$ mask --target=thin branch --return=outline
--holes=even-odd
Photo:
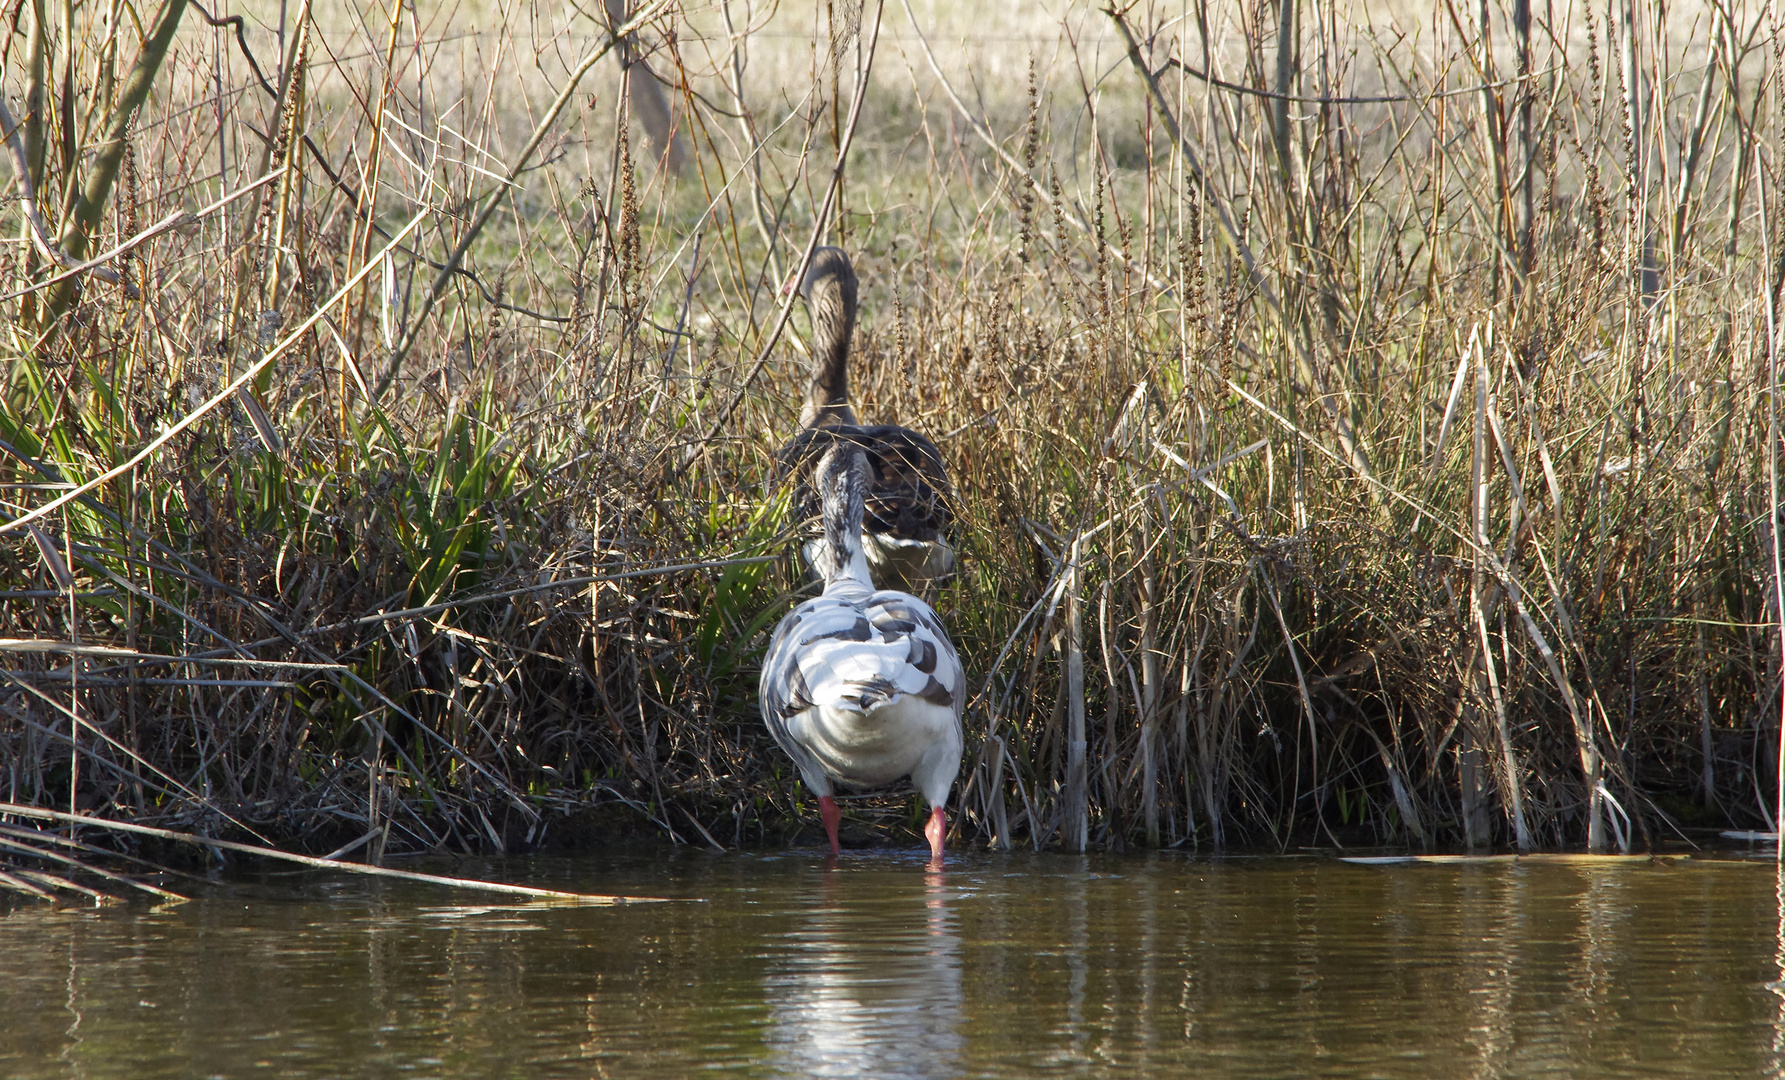
[[[584,57],[573,70],[529,139],[498,184],[479,198],[485,202],[483,208],[462,236],[436,278],[418,311],[411,318],[408,331],[392,351],[388,366],[374,393],[374,399],[381,398],[398,375],[403,361],[421,332],[422,324],[445,292],[454,273],[471,245],[497,210],[534,153],[552,130],[559,115],[572,98],[583,76],[613,49],[619,41],[662,13],[674,0],[653,0],[625,23],[611,30],[601,46]]]
[[[803,279],[825,230],[841,184],[849,150],[852,145],[864,100],[881,27],[884,0],[877,0],[876,12],[859,72],[846,126],[839,141],[836,160],[825,195],[814,217],[812,233],[790,278],[795,283]],[[775,321],[752,366],[701,441],[690,448],[676,475],[687,469],[698,456],[702,448],[716,438],[764,367],[788,321],[794,304],[798,298],[798,289],[787,289]]]
[[[619,905],[637,903],[668,902],[668,898],[579,893],[390,869],[363,864],[349,863],[281,851],[275,848],[252,845],[84,815],[71,814],[12,803],[0,803],[0,815],[11,815],[148,836],[293,863],[314,868],[519,896],[548,901],[563,901],[581,905]]]
[[[19,198],[20,210],[28,225],[31,240],[43,256],[68,269],[68,273],[52,278],[51,282],[90,269],[103,280],[114,283],[120,280],[120,275],[109,269],[96,268],[97,260],[85,263],[62,250],[51,236],[51,230],[41,214],[28,163],[28,156],[21,137],[22,126],[12,115],[6,104],[4,94],[0,94],[0,130],[4,130],[4,141],[20,193]],[[13,299],[43,285],[37,285],[0,299]]]

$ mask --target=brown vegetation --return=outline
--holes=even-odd
[[[903,422],[936,438],[955,480],[961,571],[940,598],[974,683],[958,828],[988,844],[1331,844],[1639,848],[1709,824],[1772,829],[1780,726],[1774,310],[1782,275],[1774,34],[1764,9],[1653,13],[1634,2],[1551,26],[1525,2],[1418,11],[1393,24],[1298,0],[1102,10],[1082,5],[968,53],[932,51],[946,14],[840,1],[809,10],[636,4],[627,23],[384,6],[362,21],[302,5],[233,24],[193,7],[159,59],[153,30],[186,6],[24,4],[6,42],[13,182],[7,262],[0,553],[0,791],[5,801],[310,848],[514,850],[588,827],[724,846],[785,838],[793,787],[751,704],[763,636],[801,588],[770,456],[797,426],[800,321],[777,288],[816,240],[847,246],[864,281],[853,390],[862,420]],[[629,133],[621,61],[649,60],[679,129]],[[858,800],[862,821],[907,828],[908,799]],[[649,161],[644,147],[682,147],[678,170]],[[9,825],[0,851],[40,850]]]

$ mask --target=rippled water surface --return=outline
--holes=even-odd
[[[680,1077],[720,1071],[748,1076],[999,1077],[1142,1075],[1201,1077],[1778,1077],[1785,1012],[1768,984],[1780,978],[1772,862],[1557,862],[1359,866],[1324,857],[1203,860],[1170,856],[956,855],[941,876],[904,853],[850,853],[833,869],[810,852],[727,854],[652,851],[424,868],[482,874],[548,887],[675,897],[674,903],[613,907],[532,908],[427,886],[297,874],[220,882],[186,905],[80,911],[21,908],[0,917],[0,1077],[397,1076]]]

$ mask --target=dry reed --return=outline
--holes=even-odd
[[[156,8],[23,5],[7,40],[10,203],[0,467],[10,525],[0,524],[0,795],[8,802],[323,851],[367,835],[372,862],[398,850],[517,848],[639,829],[716,848],[785,838],[806,808],[752,711],[762,637],[799,589],[769,458],[795,426],[801,343],[776,288],[814,242],[845,242],[864,280],[854,383],[864,419],[902,421],[936,436],[955,478],[962,571],[940,598],[974,681],[959,830],[983,844],[1645,847],[1701,826],[1776,827],[1781,664],[1773,330],[1781,273],[1778,35],[1761,8],[1534,10],[1527,0],[1380,12],[1290,1],[1067,10],[980,26],[951,11],[840,2],[811,7],[608,3],[601,13],[288,6],[230,20],[175,0]],[[6,882],[53,893],[50,834],[5,824]],[[897,795],[857,799],[858,820],[897,831],[913,820]]]

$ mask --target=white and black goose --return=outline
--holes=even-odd
[[[764,662],[759,689],[763,716],[776,741],[791,756],[807,786],[816,794],[833,855],[838,854],[839,810],[832,795],[835,786],[870,789],[908,775],[932,809],[925,831],[934,865],[942,861],[948,793],[959,768],[963,744],[962,721],[966,680],[959,658],[934,610],[912,594],[874,590],[862,541],[864,503],[871,476],[867,455],[853,443],[837,442],[825,452],[812,477],[821,501],[824,534],[814,562],[826,585],[822,595],[798,606],[777,627]]]

